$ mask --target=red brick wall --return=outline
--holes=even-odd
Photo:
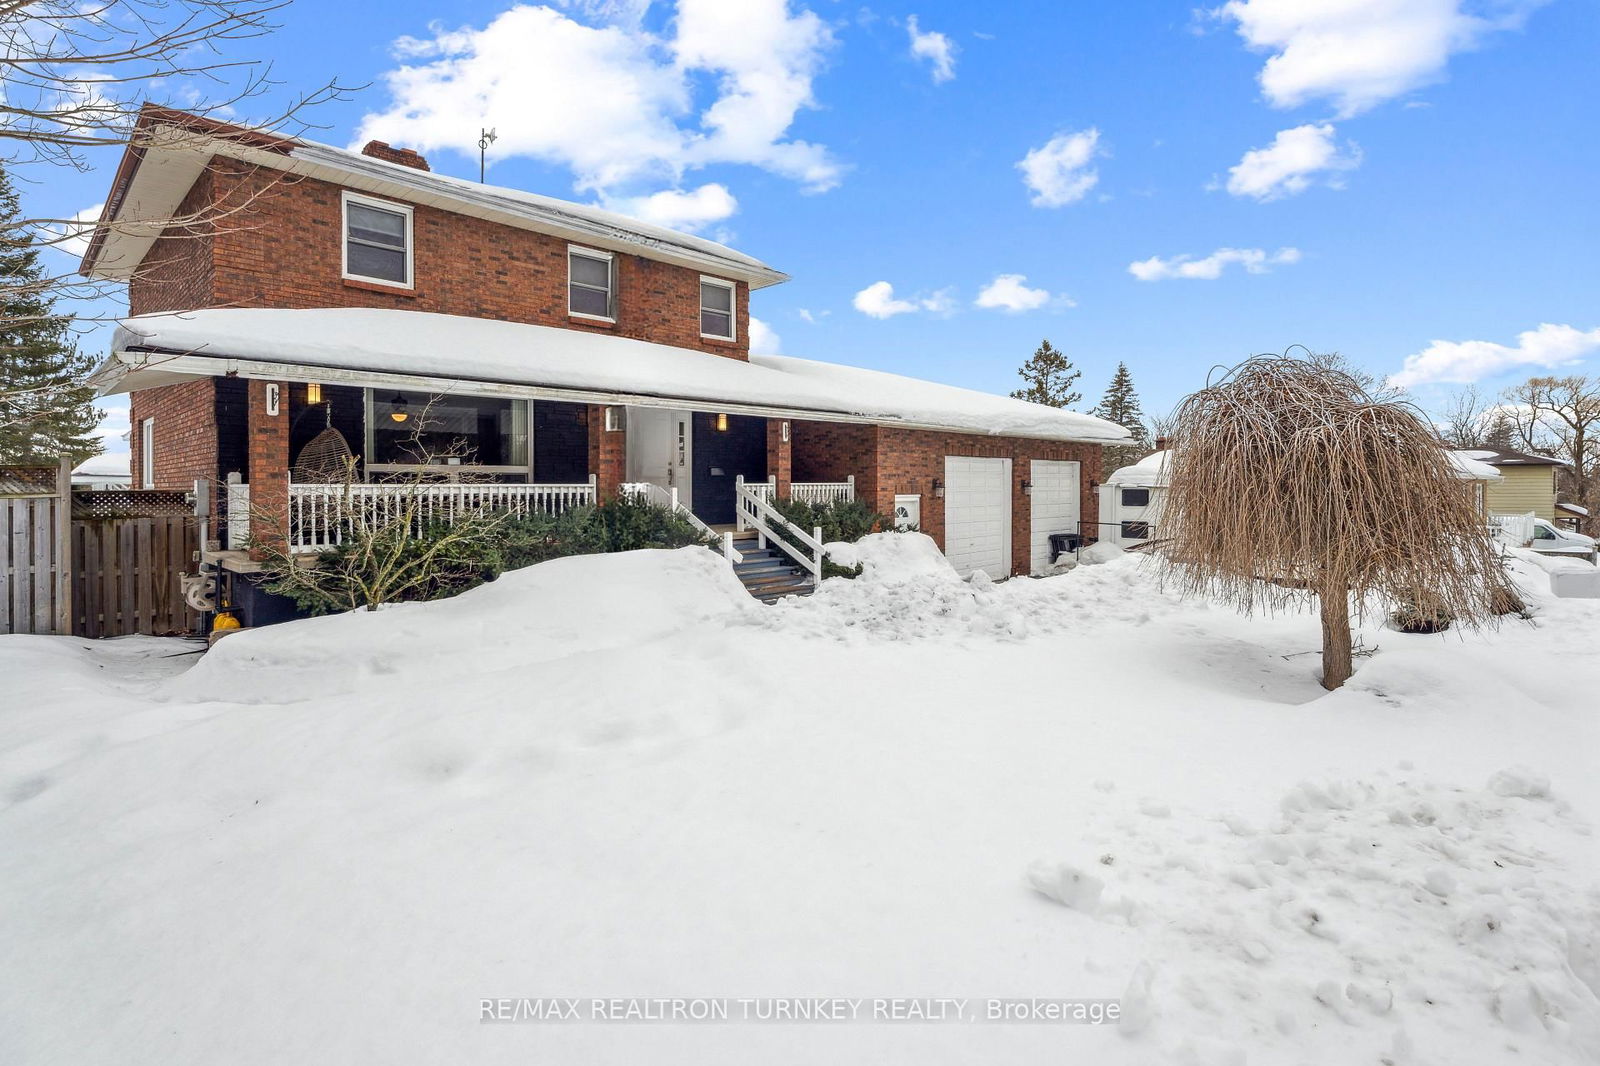
[[[196,479],[214,479],[217,475],[217,430],[215,418],[215,382],[210,377],[157,388],[140,390],[130,396],[132,470],[135,488],[139,488],[143,469],[142,422],[147,418],[154,418],[154,487],[163,490],[191,490]]]
[[[783,430],[786,420],[769,417],[766,422],[767,471],[769,478],[776,479],[776,490],[779,498],[785,498],[789,495],[793,468],[792,433],[789,441],[783,440]]]
[[[129,286],[130,314],[135,315],[212,306],[215,302],[214,294],[213,237],[207,224],[186,227],[174,226],[154,242]],[[203,172],[173,215],[181,218],[205,211],[215,195],[213,175],[209,169]]]
[[[858,498],[869,500],[878,511],[891,514],[896,493],[921,495],[920,529],[944,546],[944,501],[934,495],[933,480],[944,478],[944,459],[946,455],[1012,458],[1012,572],[1027,574],[1030,566],[1031,497],[1022,493],[1021,482],[1029,477],[1029,463],[1035,459],[1080,462],[1080,510],[1084,531],[1092,537],[1098,534],[1098,496],[1091,485],[1101,477],[1102,449],[1097,445],[820,422],[795,422],[794,427],[794,480],[799,481],[839,481],[854,473]]]
[[[699,334],[699,271],[618,253],[618,321],[613,325],[569,317],[567,310],[568,241],[423,205],[413,205],[414,287],[408,290],[342,279],[342,187],[313,179],[280,179],[273,171],[242,169],[214,161],[214,170],[190,196],[221,197],[248,206],[218,223],[215,235],[202,242],[162,238],[161,278],[137,278],[129,285],[133,312],[214,306],[297,308],[355,306],[408,309],[602,332],[748,359],[748,286],[737,284],[737,341],[703,340]],[[162,280],[178,273],[192,284],[180,287]]]
[[[264,516],[281,515],[285,521],[281,526],[266,518],[259,522],[252,520],[251,533],[256,539],[281,538],[288,514],[289,480],[289,391],[287,383],[250,380],[248,384],[248,476],[251,512]],[[275,384],[279,390],[278,414],[267,414],[268,387]]]
[[[605,427],[605,405],[589,405],[586,414],[589,442],[588,469],[596,478],[596,490],[599,503],[615,497],[626,479],[626,422],[621,420],[618,429],[609,431]],[[619,416],[624,410],[617,408]]]

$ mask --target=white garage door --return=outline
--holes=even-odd
[[[1079,533],[1080,505],[1080,468],[1078,462],[1033,460],[1030,466],[1030,505],[1031,509],[1030,566],[1033,573],[1042,573],[1050,567],[1050,533]]]
[[[1010,574],[1011,514],[1011,460],[1006,458],[984,458],[945,456],[945,553],[952,566],[963,575],[980,568],[994,578],[1002,578]]]

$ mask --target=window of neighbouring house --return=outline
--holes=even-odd
[[[345,278],[410,288],[413,284],[412,255],[412,209],[408,206],[346,193],[344,197],[344,274]]]
[[[141,470],[141,487],[145,489],[151,489],[155,488],[154,479],[154,457],[153,450],[154,428],[154,418],[142,419],[140,432]]]
[[[1120,529],[1122,539],[1129,540],[1141,540],[1148,539],[1150,535],[1149,523],[1142,521],[1128,521],[1121,523]]]
[[[365,465],[370,471],[425,466],[443,468],[469,466],[499,473],[526,473],[529,467],[528,402],[479,396],[443,395],[386,389],[368,389],[367,398]]]
[[[616,308],[615,291],[615,259],[610,253],[572,247],[569,251],[569,312],[574,315],[614,321]]]
[[[716,279],[702,278],[700,287],[701,321],[701,333],[705,338],[735,340],[735,316],[734,312],[735,286],[731,283]]]
[[[1150,499],[1150,490],[1146,488],[1123,488],[1121,492],[1121,505],[1125,507],[1144,507],[1149,505]]]

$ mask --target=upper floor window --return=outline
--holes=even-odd
[[[574,247],[569,249],[569,313],[579,316],[615,321],[615,260],[611,253]]]
[[[700,288],[700,330],[703,337],[731,340],[735,339],[735,320],[734,309],[735,287],[732,283],[716,279],[702,278]]]
[[[413,284],[412,249],[412,209],[408,206],[346,193],[343,199],[344,215],[344,274],[345,278],[410,288]]]

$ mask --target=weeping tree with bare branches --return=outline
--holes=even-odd
[[[1277,609],[1310,595],[1319,601],[1322,626],[1322,685],[1335,690],[1352,674],[1351,606],[1360,614],[1384,601],[1405,605],[1416,619],[1477,625],[1491,619],[1490,598],[1508,587],[1498,553],[1468,492],[1464,490],[1435,431],[1408,405],[1374,399],[1353,377],[1334,368],[1288,357],[1266,355],[1251,358],[1182,402],[1176,412],[1169,484],[1163,517],[1164,557],[1169,576],[1186,592],[1214,595],[1246,612]]]

